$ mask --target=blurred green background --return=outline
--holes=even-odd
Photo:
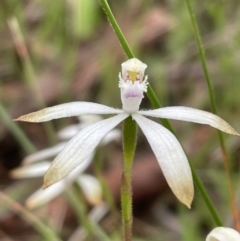
[[[0,0],[0,102],[2,111],[0,113],[0,189],[20,203],[24,204],[24,200],[41,182],[40,178],[35,186],[27,181],[13,181],[8,175],[9,170],[20,165],[22,158],[32,151],[31,147],[24,145],[11,127],[11,120],[21,115],[49,106],[71,101],[91,101],[120,108],[121,104],[118,83],[118,75],[121,65],[127,58],[98,1],[94,0]],[[149,66],[146,72],[150,82],[163,106],[182,105],[211,111],[208,93],[189,16],[185,2],[173,0],[165,1],[147,0],[116,1],[110,0],[109,4],[124,34],[136,56]],[[213,83],[217,106],[219,115],[240,131],[240,108],[240,67],[240,3],[236,0],[229,1],[221,0],[202,1],[194,0],[193,5],[206,52],[207,63]],[[204,240],[206,235],[215,225],[197,191],[192,209],[188,210],[176,201],[171,192],[167,192],[158,196],[147,211],[136,218],[134,225],[134,240],[196,240]],[[189,157],[210,194],[216,207],[226,226],[232,226],[229,197],[220,149],[216,131],[206,126],[171,121]],[[71,123],[76,123],[76,118],[59,120],[46,125],[31,125],[24,123],[18,124],[34,146],[38,149],[46,148],[56,142],[55,131]],[[31,229],[31,224],[23,222],[23,228],[18,231],[14,225],[19,225],[19,219],[4,205],[0,205],[0,240],[42,240],[38,234]],[[235,137],[224,135],[230,159],[236,197],[238,204],[240,199],[239,176],[240,140]],[[106,223],[102,226],[113,240],[120,240],[121,222],[110,212]],[[145,139],[140,132],[136,159],[143,153],[147,156],[151,152]],[[108,165],[121,168],[121,144],[114,147],[119,156],[120,163],[110,164],[115,154],[110,152],[107,159]],[[63,240],[67,240],[75,226],[67,224],[59,231]],[[45,207],[43,212],[33,210],[34,214],[47,222],[52,223],[48,217],[49,207]],[[149,100],[145,98],[142,104],[142,108],[150,108]],[[49,131],[52,124],[54,131]],[[108,220],[114,220],[113,224]]]

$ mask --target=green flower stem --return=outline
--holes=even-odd
[[[122,46],[128,58],[132,58],[135,56],[134,55],[125,38],[115,18],[106,0],[100,0],[102,4],[104,10],[110,22],[110,23],[115,31]],[[201,183],[198,178],[193,166],[192,167],[194,183],[200,193],[214,220],[217,225],[221,223],[213,204],[209,198],[206,191]],[[150,84],[148,86],[148,90],[147,95],[153,107],[158,108],[162,107],[152,88]],[[173,129],[171,125],[167,119],[161,119],[162,122],[164,126],[174,133]]]
[[[49,227],[45,224],[43,222],[30,212],[19,204],[20,203],[16,202],[9,197],[7,195],[0,191],[0,200],[7,204],[8,204],[12,211],[19,215],[22,218],[32,226],[33,226],[34,229],[39,232],[46,241],[61,241],[62,239]]]
[[[12,134],[25,151],[26,153],[30,154],[36,151],[36,149],[34,146],[28,139],[24,133],[21,129],[16,122],[12,121],[12,120],[5,109],[1,103],[0,104],[0,118],[3,122],[8,128]]]
[[[212,83],[208,69],[203,45],[195,16],[190,0],[185,0],[188,10],[192,24],[197,44],[201,61],[209,94],[211,103],[211,106],[214,114],[217,114],[217,110]],[[240,231],[240,226],[237,208],[236,201],[234,194],[231,178],[231,175],[229,166],[229,159],[228,157],[222,132],[218,130],[218,135],[222,152],[224,163],[225,170],[226,172],[228,185],[231,204],[232,213],[234,218],[235,224],[237,230]]]
[[[131,116],[124,121],[123,130],[123,144],[124,166],[124,171],[122,176],[121,189],[121,196],[122,214],[123,224],[124,236],[124,240],[127,241],[131,241],[132,239],[132,168],[135,151],[137,139],[137,125],[135,121],[133,120]]]

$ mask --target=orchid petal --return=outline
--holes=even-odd
[[[44,188],[45,188],[58,181],[68,174],[70,172],[84,161],[87,156],[92,152],[99,143],[104,136],[112,129],[119,124],[122,120],[126,119],[129,115],[125,113],[118,115],[98,122],[88,126],[82,130],[69,141],[60,154],[56,157],[51,166],[47,172],[44,178]]]
[[[174,135],[169,131],[165,128],[159,124],[148,119],[138,114],[133,114],[132,117],[138,124],[142,130],[148,141],[155,155],[165,177],[168,184],[178,199],[188,207],[190,208],[194,193],[193,183],[191,171],[187,158],[180,144]]]
[[[93,205],[97,205],[101,203],[102,201],[102,191],[100,183],[96,178],[90,175],[84,174],[82,174],[78,179],[77,181],[81,188],[88,202]]]
[[[236,135],[240,135],[237,131],[232,128],[228,123],[218,116],[213,114],[209,112],[204,111],[188,107],[185,107],[180,106],[176,107],[169,107],[161,108],[153,110],[142,111],[138,111],[138,113],[147,116],[162,118],[186,121],[202,124],[206,124],[229,134]]]
[[[206,241],[240,241],[240,235],[236,230],[229,228],[222,227],[218,227],[214,229],[207,235]]]
[[[89,102],[69,102],[71,103],[67,103],[58,105],[51,107],[46,108],[39,111],[33,112],[29,114],[19,117],[16,121],[38,122],[43,122],[48,121],[54,119],[59,119],[59,118],[75,116],[91,114],[116,114],[123,113],[123,110],[116,109],[103,105],[95,103]]]
[[[47,171],[51,164],[52,163],[45,161],[47,162],[42,162],[34,164],[35,165],[25,166],[19,167],[14,169],[10,172],[10,176],[13,178],[26,178],[39,177],[43,176],[46,171]]]
[[[35,162],[45,159],[53,157],[57,155],[64,147],[67,143],[68,142],[62,142],[52,147],[44,149],[40,151],[34,153],[25,157],[23,160],[23,165],[27,165],[32,163]]]

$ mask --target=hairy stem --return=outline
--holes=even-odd
[[[123,224],[124,236],[124,240],[127,241],[131,241],[132,239],[132,168],[137,138],[137,126],[135,121],[130,117],[129,117],[124,121],[123,132],[123,142],[124,164],[124,171],[122,176],[121,189],[121,196],[122,214]]]

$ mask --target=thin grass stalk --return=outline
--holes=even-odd
[[[107,234],[104,232],[98,224],[89,219],[86,213],[86,210],[83,203],[84,203],[82,199],[77,196],[72,187],[71,189],[66,192],[65,193],[66,197],[76,212],[76,214],[78,221],[79,225],[83,225],[83,226],[86,230],[88,234],[88,238],[93,238],[91,237],[95,234],[99,239],[99,240],[103,240],[110,241]]]
[[[86,230],[88,234],[88,238],[93,235],[93,231],[88,219],[87,220],[86,209],[84,206],[84,202],[82,202],[76,194],[74,188],[72,187],[71,189],[66,192],[65,191],[65,195],[68,201],[71,205],[74,208],[75,212],[79,225],[82,225]]]
[[[4,126],[5,124],[9,130],[16,139],[21,146],[27,154],[30,154],[36,151],[36,149],[32,143],[29,140],[25,134],[21,129],[16,122],[13,122],[11,118],[8,114],[8,113],[0,101],[0,118],[3,122]]]
[[[2,192],[0,190],[0,200],[11,207],[11,210],[17,214],[32,226],[35,230],[39,232],[46,241],[62,241],[62,240],[51,228],[46,225],[39,219],[34,215],[15,201]]]
[[[110,22],[110,23],[114,30],[128,58],[132,58],[135,56],[134,55],[125,38],[113,14],[108,4],[107,0],[100,0],[100,1],[105,12]],[[196,179],[197,175],[195,169],[192,165],[191,168],[193,170],[196,175],[193,175],[193,177],[194,183],[201,195],[210,213],[216,224],[216,225],[221,226],[222,223],[219,221],[220,219],[216,210],[205,189],[201,182],[198,182],[199,178]],[[149,83],[148,88],[147,95],[153,107],[158,108],[162,107],[161,106],[160,102],[157,97],[150,84]],[[173,129],[170,123],[167,119],[161,119],[162,122],[164,126],[174,133]]]
[[[196,172],[195,168],[193,166],[191,162],[190,165],[194,181],[194,183],[198,188],[198,189],[204,200],[217,226],[223,226],[223,223],[222,223],[220,218],[208,194]]]
[[[214,93],[213,87],[211,79],[207,65],[206,60],[204,48],[200,33],[196,19],[190,0],[185,0],[188,10],[192,24],[199,52],[199,54],[201,62],[205,77],[206,83],[208,88],[208,92],[210,99],[212,109],[213,113],[217,115],[217,108]],[[224,166],[226,174],[229,192],[230,197],[232,214],[234,219],[235,227],[236,230],[240,231],[240,226],[238,213],[235,196],[234,194],[230,169],[229,159],[226,148],[222,132],[218,130],[218,135],[223,158]]]
[[[97,149],[94,159],[94,169],[95,175],[99,181],[101,185],[102,190],[104,199],[105,199],[108,204],[111,211],[114,215],[117,215],[118,213],[117,207],[116,207],[114,199],[109,187],[104,177],[103,172],[103,166],[102,164],[104,163],[102,159],[102,151],[99,149]]]
[[[12,18],[8,20],[8,25],[12,35],[14,44],[17,52],[23,64],[23,68],[24,76],[26,79],[26,83],[27,85],[34,94],[38,103],[39,104],[41,108],[45,108],[46,104],[43,98],[42,94],[39,89],[39,86],[37,82],[37,78],[34,69],[27,47],[18,22],[16,18],[17,17],[12,17]],[[48,123],[43,123],[44,128],[47,136],[52,144],[56,142],[56,138],[54,128],[52,123],[50,122],[46,122]]]

